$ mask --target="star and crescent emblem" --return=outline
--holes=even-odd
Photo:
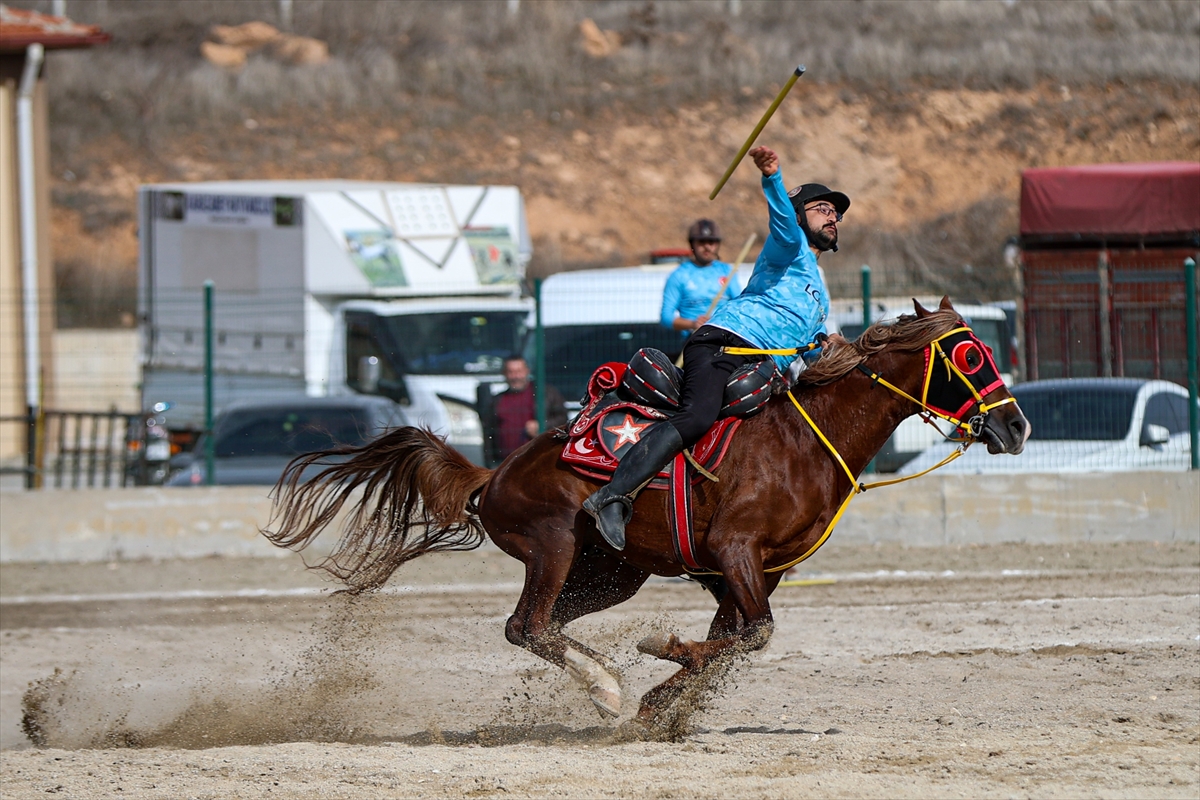
[[[626,443],[636,444],[640,439],[640,435],[643,430],[650,426],[651,423],[636,424],[630,414],[625,414],[624,419],[621,425],[605,427],[605,430],[617,436],[617,440],[613,446],[614,451],[618,449]]]

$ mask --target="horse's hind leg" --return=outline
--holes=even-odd
[[[576,560],[554,606],[551,619],[561,638],[567,645],[564,655],[567,671],[587,687],[589,696],[603,717],[619,715],[621,697],[619,684],[614,676],[615,668],[609,659],[562,633],[561,628],[572,620],[613,606],[633,596],[644,583],[649,574],[622,561],[606,551],[588,546]]]
[[[506,637],[509,641],[562,668],[587,686],[589,697],[603,717],[614,717],[620,714],[621,694],[618,681],[604,663],[607,659],[562,633],[561,628],[565,622],[553,618],[554,609],[576,561],[577,549],[573,542],[559,542],[560,546],[541,547],[523,551],[520,555],[526,566],[525,585],[516,609],[506,625]]]
[[[608,551],[595,546],[586,546],[573,565],[555,604],[552,615],[555,624],[564,625],[580,617],[610,608],[632,597],[642,586],[649,576],[648,572],[627,563]]]

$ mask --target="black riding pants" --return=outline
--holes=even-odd
[[[680,410],[670,421],[680,435],[686,449],[691,447],[704,435],[717,419],[723,404],[724,390],[733,371],[756,358],[722,354],[721,347],[755,347],[738,336],[723,329],[705,325],[696,330],[688,339],[683,350],[683,377]]]

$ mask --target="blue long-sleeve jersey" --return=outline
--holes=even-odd
[[[696,319],[707,312],[714,298],[721,294],[720,306],[737,295],[737,287],[728,280],[733,268],[727,262],[715,261],[703,268],[690,261],[684,261],[672,272],[664,286],[661,313],[661,322],[664,327],[671,328],[677,315],[686,319]]]
[[[812,342],[819,333],[825,332],[825,322],[830,310],[828,293],[813,253],[796,219],[796,213],[787,195],[781,172],[777,171],[773,176],[763,176],[762,184],[768,205],[770,231],[745,290],[714,313],[708,324],[732,332],[761,349],[784,349],[797,348]],[[780,371],[784,372],[797,356],[774,356]]]

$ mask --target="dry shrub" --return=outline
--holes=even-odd
[[[836,266],[826,267],[831,294],[836,297],[857,297],[861,290],[860,264],[872,265],[872,292],[880,296],[910,293],[936,295],[949,294],[959,302],[984,302],[1013,299],[1017,292],[1016,275],[1004,259],[1005,241],[1017,227],[1017,212],[1009,199],[994,194],[957,211],[915,224],[906,231],[856,230],[839,253]]]
[[[283,107],[373,111],[428,99],[455,101],[461,120],[482,114],[494,117],[530,110],[546,115],[570,109],[583,114],[618,101],[636,114],[708,98],[773,94],[798,59],[811,67],[806,80],[839,81],[881,88],[921,85],[986,87],[1025,86],[1046,78],[1068,85],[1147,79],[1192,86],[1200,84],[1200,4],[1186,0],[1118,0],[1101,5],[1038,0],[929,3],[918,0],[865,0],[861,2],[746,0],[738,17],[731,17],[724,2],[654,2],[647,0],[524,2],[514,17],[503,1],[445,0],[415,2],[315,0],[295,4],[293,32],[326,43],[333,57],[328,63],[266,70],[249,61],[247,71],[256,74],[212,88],[199,48],[215,25],[234,26],[256,21],[280,26],[276,0],[160,2],[153,0],[109,0],[104,4],[74,4],[70,11],[82,21],[100,23],[115,35],[112,44],[78,53],[54,55],[55,78],[51,83],[57,130],[74,126],[100,134],[116,128],[150,143],[154,137],[127,129],[224,122]],[[586,19],[614,46],[598,57],[586,55],[579,28]],[[79,67],[59,66],[71,58]]]

